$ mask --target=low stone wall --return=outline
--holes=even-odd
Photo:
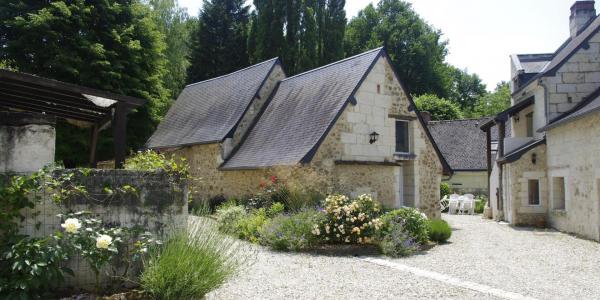
[[[170,229],[184,228],[187,222],[188,210],[188,188],[186,180],[179,180],[164,172],[146,172],[126,170],[102,170],[95,169],[82,172],[75,170],[60,170],[53,173],[54,177],[73,172],[73,182],[84,186],[89,194],[75,196],[59,204],[54,202],[49,191],[42,191],[37,194],[42,200],[32,209],[26,209],[24,213],[25,219],[22,225],[22,233],[35,237],[45,237],[60,229],[61,221],[57,214],[82,211],[89,211],[92,217],[100,219],[107,225],[125,227],[141,226],[155,235],[164,237]],[[67,286],[88,289],[94,287],[95,277],[84,260],[77,258],[69,262],[69,266],[75,271],[76,277],[67,276]],[[135,188],[136,192],[132,193],[106,192],[105,187],[115,190],[126,185]]]

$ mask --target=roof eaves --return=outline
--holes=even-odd
[[[510,163],[515,161],[521,158],[525,153],[534,148],[538,146],[546,143],[546,139],[545,137],[543,138],[538,140],[534,140],[516,149],[512,152],[508,154],[505,154],[504,157],[498,159],[497,162],[500,164]]]

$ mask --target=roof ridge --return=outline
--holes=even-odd
[[[278,57],[274,57],[274,58],[269,59],[253,65],[251,65],[245,68],[226,74],[216,77],[193,83],[187,85],[184,87],[188,87],[204,83],[218,79],[221,79],[238,73],[244,71],[254,68],[259,66],[273,61],[277,61],[279,59]]]
[[[487,116],[489,117],[474,118],[470,118],[451,120],[434,120],[427,122],[430,123],[449,123],[453,122],[470,121],[479,121],[483,120],[494,117],[492,116]]]
[[[280,81],[282,82],[314,72],[331,66],[357,58],[361,56],[369,54],[375,52],[380,51],[384,49],[384,47],[380,47],[373,49],[347,58],[330,63],[326,65],[309,70],[299,74],[293,75],[295,76],[288,77]]]

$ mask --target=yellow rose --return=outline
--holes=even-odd
[[[112,244],[112,237],[111,237],[107,235],[100,235],[96,240],[96,247],[100,249],[108,249],[109,245]]]
[[[76,233],[81,226],[81,224],[79,220],[75,218],[68,218],[70,219],[66,219],[64,223],[60,225],[63,229],[64,228],[67,233]]]

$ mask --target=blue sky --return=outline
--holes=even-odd
[[[449,54],[446,61],[458,67],[478,74],[487,85],[489,90],[493,89],[497,82],[510,79],[509,55],[513,53],[540,53],[553,52],[569,37],[569,8],[576,0],[413,0],[409,0],[418,14],[430,24],[444,33],[443,38],[449,41]],[[346,7],[348,17],[355,16],[359,10],[374,1],[366,0],[347,0]],[[181,6],[186,7],[191,15],[196,15],[203,1],[195,0],[179,0]],[[595,9],[599,9],[598,3]]]

